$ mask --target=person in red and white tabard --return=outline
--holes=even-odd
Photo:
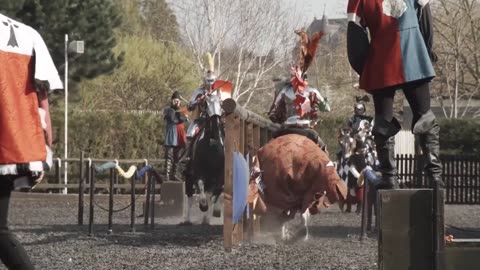
[[[393,115],[393,103],[396,90],[402,89],[413,113],[412,132],[419,137],[426,165],[425,169],[430,180],[437,182],[440,186],[444,186],[441,176],[442,167],[439,157],[439,134],[440,130],[435,117],[430,107],[430,90],[429,85],[435,74],[432,63],[436,61],[436,56],[432,49],[433,39],[432,18],[428,0],[348,0],[348,13],[349,21],[347,33],[347,44],[349,61],[354,70],[360,75],[360,88],[365,90],[373,96],[375,111],[373,133],[379,161],[378,171],[382,174],[381,181],[377,187],[388,189],[397,187],[394,145],[394,136],[400,129],[400,124]]]

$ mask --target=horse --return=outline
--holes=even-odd
[[[340,148],[340,150],[337,154],[337,172],[341,179],[346,182],[348,175],[348,164],[349,158],[353,151],[354,145],[354,139],[352,135],[352,129],[348,127],[340,129],[338,137],[337,137]]]
[[[254,202],[254,213],[265,216],[266,222],[275,221],[271,224],[264,224],[269,228],[274,228],[275,224],[281,224],[281,238],[285,241],[295,241],[304,227],[306,241],[309,237],[308,226],[309,217],[320,212],[320,209],[327,207],[331,204],[345,200],[347,189],[344,182],[338,177],[333,164],[329,159],[328,155],[310,139],[305,136],[294,134],[289,134],[275,138],[259,149],[253,163],[251,183],[258,183],[258,188],[250,188],[249,200]]]
[[[186,172],[186,191],[188,200],[187,209],[187,214],[185,220],[182,224],[191,225],[190,216],[193,203],[193,194],[195,186],[199,194],[199,208],[204,214],[202,224],[209,224],[207,213],[209,209],[209,198],[213,204],[213,209],[212,213],[213,217],[221,217],[221,208],[219,198],[223,191],[224,179],[224,140],[225,136],[222,103],[223,99],[230,97],[229,92],[223,90],[228,89],[229,82],[224,82],[224,84],[217,87],[205,96],[205,101],[202,105],[201,109],[203,122],[202,127],[198,133],[194,138],[191,145],[193,154],[189,162]]]

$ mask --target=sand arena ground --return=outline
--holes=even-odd
[[[156,219],[156,225],[154,230],[143,227],[143,218],[137,218],[136,234],[129,233],[130,210],[114,214],[113,235],[107,235],[107,213],[97,208],[95,214],[95,237],[88,237],[88,225],[77,226],[77,206],[78,200],[76,195],[52,195],[16,193],[13,197],[10,213],[10,227],[25,246],[37,269],[157,269],[171,270],[194,269],[334,269],[357,270],[376,269],[377,251],[377,242],[375,233],[362,243],[358,239],[360,228],[360,216],[354,213],[341,213],[336,205],[324,213],[313,217],[311,224],[311,241],[301,241],[288,245],[275,242],[271,237],[262,237],[254,243],[242,245],[231,252],[223,251],[223,233],[220,219],[212,219],[213,226],[196,225],[191,227],[176,227],[181,218]],[[480,229],[480,206],[456,206],[446,205],[446,223],[458,227]],[[129,204],[129,196],[116,196],[115,201],[115,208],[120,208]],[[108,196],[98,196],[98,204],[108,207]],[[461,231],[453,231],[456,236],[464,234],[467,238],[473,236]],[[86,204],[84,223],[88,224],[88,204]],[[140,201],[137,205],[137,217],[142,214]],[[195,221],[200,222],[200,212],[195,210]]]

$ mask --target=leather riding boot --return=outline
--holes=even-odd
[[[171,179],[172,164],[173,162],[172,156],[173,148],[171,147],[165,147],[165,181],[170,181]]]
[[[374,126],[372,132],[374,134],[374,138],[379,164],[377,169],[381,174],[381,182],[375,187],[378,189],[393,189],[399,188],[397,178],[397,171],[395,159],[395,153],[394,149],[395,143],[395,135],[400,129],[400,125],[394,117],[391,122],[389,122],[380,117],[376,117]]]
[[[171,167],[170,176],[170,180],[173,181],[178,181],[177,176],[176,178],[177,167],[177,163],[175,162],[173,162]]]
[[[442,189],[445,185],[442,179],[442,165],[439,156],[440,155],[439,138],[440,128],[432,111],[430,111],[425,114],[421,116],[419,120],[415,123],[412,130],[414,134],[418,135],[419,139],[419,143],[422,149],[423,156],[425,164],[424,170],[425,170],[428,178],[432,185],[436,182]]]
[[[173,148],[172,167],[171,166],[170,179],[172,181],[180,181],[177,177],[177,171],[179,160],[179,153],[180,149],[178,146]]]

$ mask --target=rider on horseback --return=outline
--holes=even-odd
[[[195,90],[193,93],[188,105],[188,110],[193,112],[192,120],[193,119],[192,123],[189,127],[187,133],[187,139],[190,140],[197,134],[203,125],[205,121],[204,121],[206,116],[204,110],[203,106],[205,102],[205,98],[208,93],[212,90],[212,87],[216,79],[216,76],[212,70],[208,70],[204,78],[204,83],[202,87]]]
[[[304,31],[295,31],[300,37],[300,54],[298,63],[293,69],[292,79],[277,94],[268,114],[272,122],[278,123],[282,124],[282,129],[278,130],[273,136],[274,138],[293,133],[305,136],[309,138],[316,143],[324,150],[326,146],[313,128],[317,122],[317,115],[318,111],[328,112],[330,109],[327,99],[322,96],[318,90],[312,87],[308,86],[307,76],[306,71],[311,63],[315,54],[317,44],[324,32],[317,32],[310,39]]]
[[[216,76],[214,72],[213,59],[211,55],[207,53],[206,57],[208,68],[204,79],[204,83],[202,87],[195,90],[188,104],[188,109],[193,112],[192,118],[193,120],[187,132],[187,136],[190,141],[187,154],[189,158],[185,172],[185,180],[186,178],[185,190],[188,200],[186,219],[184,224],[191,224],[190,217],[190,212],[193,202],[192,198],[196,187],[200,197],[199,202],[200,209],[203,213],[207,211],[209,202],[206,197],[206,193],[211,193],[212,197],[213,209],[213,216],[219,216],[220,214],[218,199],[223,190],[224,162],[224,140],[222,100],[231,97],[232,83],[227,81],[217,80]]]

